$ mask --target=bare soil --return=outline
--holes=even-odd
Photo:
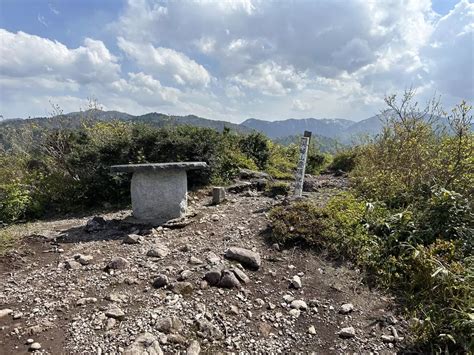
[[[297,247],[279,250],[269,241],[268,210],[282,201],[254,193],[228,194],[228,202],[212,207],[208,189],[191,194],[189,204],[196,214],[185,227],[177,229],[156,229],[128,224],[125,220],[131,211],[121,211],[102,215],[107,222],[105,229],[88,233],[84,227],[93,216],[45,222],[39,226],[45,232],[26,237],[15,251],[0,259],[0,309],[10,308],[14,312],[0,319],[0,354],[28,354],[27,338],[41,343],[42,349],[36,353],[54,354],[120,354],[140,333],[147,332],[158,336],[164,353],[184,352],[192,339],[199,340],[202,353],[311,353],[330,354],[355,352],[395,353],[404,347],[403,341],[388,343],[382,341],[381,335],[391,335],[395,328],[399,337],[408,337],[406,322],[397,316],[396,305],[391,297],[367,288],[362,282],[361,274],[346,265],[333,262],[313,251]],[[240,288],[226,289],[201,286],[203,276],[214,265],[208,260],[209,252],[216,253],[223,268],[235,264],[222,256],[229,246],[238,246],[259,252],[263,263],[258,271],[245,270],[251,281]],[[193,286],[193,293],[184,295],[169,288],[155,289],[151,284],[157,274],[165,274],[174,283],[183,269],[193,271],[188,280]],[[116,304],[125,312],[125,318],[109,328],[104,312],[114,303],[105,298],[112,293],[122,295],[125,301]],[[178,317],[184,325],[177,333],[183,338],[166,335],[156,329],[157,321],[169,317]],[[223,334],[223,338],[201,335],[195,321],[203,316]],[[70,259],[76,254],[94,256],[91,264],[66,271],[63,262]],[[299,317],[291,316],[289,304],[282,299],[285,294],[307,302],[308,310],[301,310]],[[125,270],[103,271],[110,259],[118,256],[127,259],[130,264]],[[314,187],[312,198],[326,198],[341,189],[336,182],[333,186]],[[145,254],[154,245],[166,246],[171,253],[161,258],[151,258]],[[123,244],[124,236],[131,233],[143,235],[144,241],[139,244]],[[355,337],[342,339],[337,333],[344,327],[355,327]],[[302,289],[289,288],[289,280],[295,275],[301,275]],[[339,313],[340,305],[351,302],[355,309],[347,315]],[[76,301],[86,297],[96,298],[96,302],[78,306]],[[198,265],[188,263],[191,255],[203,261]],[[308,332],[310,326],[314,326],[315,334]]]

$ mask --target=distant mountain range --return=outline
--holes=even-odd
[[[59,116],[22,119],[8,119],[0,122],[0,128],[13,127],[19,127],[29,124],[33,124],[47,128],[56,128],[60,127],[71,128],[79,127],[83,121],[108,121],[112,120],[131,121],[149,124],[157,127],[187,125],[210,128],[221,131],[226,127],[238,132],[247,133],[255,130],[263,133],[272,139],[277,139],[282,142],[290,140],[284,137],[301,135],[306,130],[310,131],[316,136],[333,139],[347,144],[354,138],[361,135],[371,135],[381,132],[382,124],[380,114],[358,122],[345,119],[318,119],[314,118],[298,119],[290,119],[278,121],[266,121],[253,118],[248,119],[240,124],[236,124],[224,121],[212,120],[193,115],[181,116],[168,115],[155,112],[137,116],[117,111],[103,111],[94,109],[82,112],[74,112]]]
[[[299,119],[290,119],[279,121],[265,121],[252,118],[241,123],[241,125],[252,128],[265,134],[272,139],[280,139],[287,136],[300,135],[306,130],[318,135],[334,139],[344,143],[349,143],[354,139],[362,135],[374,135],[380,132],[383,126],[381,115],[377,115],[358,122],[356,122],[346,119],[317,119],[313,118]]]

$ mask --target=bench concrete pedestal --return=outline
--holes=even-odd
[[[185,163],[140,164],[120,165],[111,166],[111,170],[115,172],[132,172],[131,193],[133,216],[137,222],[158,225],[172,219],[184,217],[187,210],[187,177],[186,170],[195,169],[201,169],[207,167],[206,163],[202,162],[187,162]]]

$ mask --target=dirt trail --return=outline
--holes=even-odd
[[[389,298],[366,288],[357,272],[320,258],[316,253],[296,247],[281,251],[267,241],[269,208],[280,202],[253,191],[228,195],[228,202],[212,207],[207,191],[201,191],[190,197],[190,206],[196,213],[190,224],[180,229],[140,228],[124,223],[123,218],[131,211],[123,211],[102,215],[107,222],[88,232],[84,227],[91,217],[44,223],[49,238],[31,237],[18,253],[0,260],[1,283],[0,294],[0,310],[9,309],[14,312],[0,318],[0,354],[22,354],[28,352],[27,339],[42,344],[38,353],[59,354],[120,354],[141,334],[150,333],[164,353],[184,352],[194,339],[199,343],[202,353],[331,353],[364,352],[393,353],[402,346],[402,341],[390,342],[394,329],[398,337],[405,337],[405,322],[393,314],[394,305]],[[242,269],[251,281],[232,290],[203,284],[203,276],[211,269],[233,267],[236,263],[223,257],[225,252],[231,246],[246,248],[260,254],[261,266],[257,271]],[[103,270],[113,257],[124,257],[128,262],[123,269]],[[169,284],[161,288],[154,288],[152,283],[160,273],[168,278]],[[130,234],[143,236],[138,244],[124,244],[123,239]],[[339,332],[346,327],[354,327],[355,335],[344,339]],[[302,284],[300,289],[290,288],[290,280],[298,274]],[[353,310],[346,314],[340,313],[342,304],[353,304]],[[153,247],[160,257],[146,255]],[[92,261],[85,257],[73,261],[76,254],[92,257]],[[324,188],[324,194],[328,194],[327,187],[318,185],[313,189]],[[291,302],[292,298],[304,303]]]

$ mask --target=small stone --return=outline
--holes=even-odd
[[[166,286],[169,284],[169,280],[167,276],[162,274],[161,274],[157,276],[153,282],[153,287],[157,288],[161,288]]]
[[[270,310],[274,310],[276,307],[276,305],[270,302],[269,302],[267,306],[268,309]]]
[[[0,312],[0,319],[14,312],[12,311],[14,310],[9,309],[1,309]]]
[[[107,264],[106,268],[107,270],[111,269],[116,270],[121,270],[125,269],[129,267],[129,263],[127,259],[120,257],[115,257]]]
[[[381,338],[383,342],[387,343],[391,343],[395,342],[396,339],[395,336],[391,335],[382,335]]]
[[[226,188],[220,187],[213,187],[212,194],[212,204],[217,205],[225,201],[226,196],[225,189]]]
[[[195,265],[199,265],[203,263],[202,260],[197,258],[193,256],[192,255],[189,259],[189,263]]]
[[[316,330],[314,326],[310,326],[308,329],[308,333],[314,335],[316,334]]]
[[[31,344],[35,341],[31,338],[30,338],[26,340],[26,344]]]
[[[179,334],[169,334],[167,340],[168,342],[174,344],[185,344],[186,342],[186,338],[183,336]]]
[[[183,295],[189,295],[193,293],[194,289],[193,285],[189,282],[177,282],[173,284],[172,287],[173,292]]]
[[[258,270],[261,265],[261,259],[259,254],[247,249],[236,247],[231,247],[226,251],[225,256],[226,258],[240,262],[244,266],[251,269]]]
[[[280,245],[278,243],[274,243],[273,245],[272,243],[272,249],[273,249],[277,251],[281,251]]]
[[[92,297],[88,297],[86,298],[82,298],[77,301],[76,305],[80,306],[82,305],[91,304],[97,302],[97,298]]]
[[[303,310],[307,309],[307,305],[305,301],[301,300],[295,300],[291,302],[290,307],[296,309],[303,309]]]
[[[148,250],[147,254],[146,255],[150,257],[156,257],[161,258],[165,257],[169,254],[169,250],[166,246],[158,245],[157,245]]]
[[[247,284],[250,282],[250,278],[241,270],[238,268],[234,268],[230,270],[235,274],[235,275],[239,281],[244,282],[242,283]]]
[[[210,340],[217,340],[222,339],[224,335],[220,329],[205,319],[201,318],[197,320],[198,330],[200,331],[197,333],[201,336]]]
[[[241,312],[240,311],[238,307],[234,305],[231,305],[230,308],[229,312],[232,314],[237,315]]]
[[[114,328],[117,322],[117,320],[113,318],[108,318],[106,324],[106,328],[105,326],[106,331],[107,331]]]
[[[123,351],[122,355],[136,355],[140,354],[157,355],[163,355],[163,352],[159,344],[159,340],[153,335],[149,333],[143,333],[137,337],[133,343]]]
[[[286,294],[283,296],[283,300],[288,303],[291,303],[294,299],[294,297],[292,295]]]
[[[216,286],[219,282],[221,278],[221,271],[216,269],[208,271],[205,275],[204,278],[211,286]]]
[[[213,252],[208,252],[206,255],[206,260],[211,264],[219,264],[221,261],[220,257],[218,256]]]
[[[29,348],[30,351],[36,351],[41,349],[41,344],[37,342],[35,342],[31,344]]]
[[[347,328],[342,328],[337,334],[342,338],[351,338],[355,336],[355,329],[352,327],[345,327]]]
[[[91,263],[93,260],[93,256],[91,255],[83,255],[81,254],[76,260],[83,266],[91,264]]]
[[[105,313],[106,316],[110,318],[113,318],[118,320],[122,320],[125,318],[125,314],[123,310],[122,310],[118,307],[114,306],[116,307],[109,308]]]
[[[66,260],[64,263],[64,268],[67,270],[77,270],[81,268],[81,264],[78,262],[74,260]]]
[[[189,279],[193,274],[194,273],[190,270],[183,270],[180,274],[178,278],[179,281],[183,281]]]
[[[170,317],[159,320],[156,324],[156,329],[161,332],[168,334],[173,332],[175,333],[180,332],[183,328],[183,324],[179,318],[175,317]]]
[[[201,351],[201,348],[199,342],[195,340],[192,340],[189,346],[186,351],[186,355],[199,355]]]
[[[128,298],[126,295],[118,293],[111,293],[105,297],[106,300],[117,303],[122,303],[127,302]]]
[[[300,315],[301,311],[298,309],[291,309],[289,312],[290,315],[296,318],[298,318]]]
[[[301,280],[299,276],[298,275],[294,275],[290,282],[290,287],[294,288],[295,289],[300,289],[302,286]]]
[[[228,270],[224,270],[222,273],[222,276],[220,280],[218,285],[219,287],[228,288],[239,288],[241,285],[234,273]]]
[[[343,314],[347,314],[353,311],[354,307],[353,304],[349,303],[345,304],[343,304],[340,308],[339,313]]]
[[[123,242],[125,244],[137,244],[142,243],[144,239],[142,236],[135,234],[129,234],[124,237]]]

